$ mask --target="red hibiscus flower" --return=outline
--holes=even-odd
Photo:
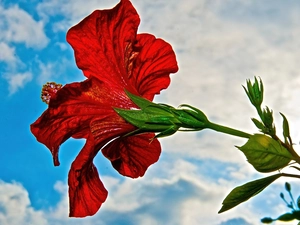
[[[49,101],[48,109],[31,126],[31,131],[36,137],[38,141],[46,145],[52,153],[55,165],[59,166],[58,154],[59,146],[70,137],[86,139],[86,143],[72,164],[68,176],[70,211],[70,216],[77,217],[82,217],[95,214],[107,197],[107,192],[100,179],[96,168],[93,163],[93,159],[100,150],[111,162],[113,166],[120,174],[134,178],[143,176],[148,167],[157,161],[161,152],[160,143],[156,140],[150,141],[155,135],[151,133],[124,137],[124,135],[135,130],[137,128],[123,120],[112,108],[132,109],[137,107],[126,95],[125,90],[150,100],[163,89],[167,88],[170,82],[169,73],[175,73],[178,69],[174,52],[168,43],[149,34],[137,34],[137,29],[140,21],[137,13],[129,0],[121,0],[120,4],[109,10],[97,10],[69,30],[67,34],[67,40],[74,49],[77,66],[82,70],[87,79],[83,82],[68,84],[62,87],[48,84],[43,90]]]

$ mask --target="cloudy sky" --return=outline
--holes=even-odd
[[[255,225],[264,216],[276,217],[287,210],[279,195],[286,180],[280,180],[267,189],[259,196],[228,212],[217,214],[223,199],[234,187],[252,179],[267,176],[258,173],[246,162],[245,158],[234,146],[243,144],[245,140],[216,133],[212,131],[203,131],[199,133],[178,133],[161,141],[164,150],[158,163],[151,166],[144,177],[136,180],[122,177],[113,169],[108,161],[99,154],[95,160],[103,181],[109,192],[109,197],[95,216],[82,219],[68,219],[67,176],[71,162],[85,143],[80,140],[69,140],[61,146],[60,157],[61,165],[54,168],[50,152],[31,135],[29,127],[47,107],[40,99],[41,86],[48,81],[54,81],[64,84],[85,79],[75,64],[72,50],[65,40],[67,30],[96,9],[112,8],[118,0],[46,0],[42,1],[8,0],[0,0],[0,98],[2,103],[0,107],[1,158],[0,169],[0,225],[7,225],[69,225],[141,224],[146,225],[164,224]],[[300,108],[299,104],[300,88],[300,2],[296,0],[267,0],[261,1],[239,0],[168,0],[131,0],[141,17],[139,32],[151,33],[171,43],[176,53],[180,69],[172,78],[171,86],[154,100],[175,106],[185,103],[202,109],[212,121],[247,131],[252,133],[257,131],[249,119],[256,116],[242,88],[246,79],[260,76],[264,82],[266,91],[265,102],[274,112],[279,134],[281,121],[279,112],[283,112],[290,121],[292,136],[298,150],[300,138]],[[293,190],[296,197],[300,194],[300,185],[291,180]]]

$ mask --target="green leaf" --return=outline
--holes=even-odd
[[[258,120],[254,118],[250,119],[252,120],[256,127],[262,131],[266,128],[265,127],[263,123]]]
[[[277,179],[283,175],[281,174],[278,174],[252,181],[245,184],[241,186],[234,188],[224,200],[222,204],[223,205],[219,212],[220,213],[221,213],[230,209],[240,204],[241,203],[246,201],[252,197],[256,195],[266,188],[269,185]]]
[[[294,218],[298,220],[299,222],[300,218],[300,211],[298,210],[296,210],[292,212],[294,216]],[[298,203],[299,198],[299,196],[297,200]],[[297,203],[298,205],[299,208],[299,204]]]
[[[288,120],[286,118],[284,114],[280,113],[283,118],[283,135],[286,143],[288,143],[288,141],[290,138],[290,133]],[[291,142],[290,144],[292,144]]]
[[[257,171],[262,172],[270,172],[278,170],[288,165],[288,164],[293,158],[289,151],[278,142],[268,136],[261,134],[255,134],[250,137],[246,144],[241,147],[236,147],[244,153],[248,161]]]
[[[274,220],[273,219],[269,217],[264,217],[266,218],[261,219],[261,222],[264,223],[269,224],[273,222]]]
[[[295,219],[295,215],[292,213],[286,213],[282,215],[277,218],[276,220],[283,221],[290,221]]]

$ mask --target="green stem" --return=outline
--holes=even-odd
[[[295,161],[299,164],[300,164],[300,158],[299,156],[293,148],[293,146],[291,145],[289,145],[281,141],[277,136],[278,135],[273,135],[272,138],[277,141],[279,141],[281,145],[287,149],[294,158]]]
[[[207,128],[214,130],[218,132],[224,133],[235,136],[244,138],[248,138],[249,139],[252,135],[248,133],[246,133],[242,131],[231,128],[217,124],[209,122],[209,125],[208,123]]]
[[[262,110],[260,106],[257,107],[255,106],[258,114],[263,122],[264,122],[264,120]]]
[[[292,174],[285,173],[281,173],[282,175],[282,176],[294,178],[300,178],[300,175]]]

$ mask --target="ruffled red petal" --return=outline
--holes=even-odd
[[[154,36],[150,34],[139,34],[137,37],[137,42],[134,48],[140,49],[139,53],[136,58],[134,62],[132,74],[130,81],[133,86],[137,88],[138,93],[145,98],[152,100],[155,94],[159,94],[162,89],[166,89],[170,83],[170,73],[174,73],[178,71],[178,67],[175,54],[170,44],[161,39],[158,39]]]
[[[96,168],[92,162],[94,157],[97,150],[92,135],[87,140],[85,145],[78,155],[73,163],[69,172],[68,180],[69,188],[69,200],[70,208],[69,217],[82,217],[94,215],[98,210],[107,197],[108,193],[100,179]]]
[[[141,134],[141,135],[119,138],[110,143],[102,149],[102,153],[110,160],[114,168],[122,175],[134,178],[138,177],[143,176],[149,166],[156,162],[159,158],[161,151],[160,142],[156,139],[152,140],[155,134]]]
[[[130,44],[134,43],[138,26],[140,21],[138,14],[132,5],[129,0],[122,0],[119,4],[112,9],[108,10],[97,10],[83,20],[78,24],[70,29],[67,34],[67,40],[74,49],[77,66],[81,69],[86,77],[96,77],[100,80],[108,83],[109,84],[116,84],[120,85],[124,88],[128,83],[126,76],[127,72],[127,61],[124,56],[128,56],[127,50]]]
[[[91,127],[93,135],[97,143],[102,143],[105,136],[115,137],[115,139],[107,144],[102,149],[102,153],[111,161],[113,166],[120,174],[134,178],[141,176],[143,176],[145,172],[149,166],[157,161],[160,155],[161,151],[160,142],[156,139],[152,140],[155,134],[140,134],[142,135],[124,137],[123,135],[135,130],[136,128],[129,123],[125,123],[123,119],[117,115],[112,115],[104,119],[99,120],[95,120],[91,123]]]
[[[123,90],[111,89],[100,81],[96,79],[89,79],[80,83],[74,83],[66,85],[56,93],[56,95],[51,98],[48,109],[44,112],[40,118],[31,125],[31,131],[36,137],[38,141],[46,145],[50,149],[53,156],[55,165],[59,165],[58,156],[59,146],[70,137],[81,138],[87,138],[91,132],[90,127],[90,123],[94,120],[101,120],[112,115],[116,116],[116,114],[112,107],[127,108],[134,107],[134,105],[127,97]]]
[[[135,94],[138,94],[150,100],[163,89],[167,88],[170,82],[169,74],[177,72],[178,68],[174,51],[170,45],[161,39],[156,39],[153,35],[147,34],[143,34],[135,35],[139,24],[139,17],[136,11],[128,0],[122,0],[115,8],[108,10],[97,10],[69,30],[67,34],[67,40],[73,48],[75,53],[76,62],[79,67],[87,77],[95,77],[113,87],[121,87],[126,89]]]
[[[155,134],[144,134],[136,136],[124,137],[124,135],[136,129],[133,125],[126,122],[113,110],[114,107],[126,109],[136,107],[125,94],[124,88],[134,94],[140,95],[150,100],[163,89],[167,88],[170,82],[169,73],[175,73],[178,69],[174,52],[169,44],[149,34],[135,35],[140,21],[138,15],[129,0],[123,0],[112,10],[96,10],[77,25],[68,30],[67,41],[73,46],[77,65],[89,79],[83,82],[68,84],[50,96],[49,107],[36,122],[31,125],[31,130],[38,140],[47,146],[51,151],[55,165],[59,165],[58,156],[59,146],[70,137],[79,138],[86,138],[87,142],[72,164],[69,175],[70,216],[81,217],[95,214],[107,196],[107,192],[99,178],[97,170],[93,164],[93,160],[99,150],[103,147],[103,154],[111,160],[113,166],[120,174],[134,178],[143,176],[148,167],[158,160],[161,150],[160,144],[156,139],[151,141]]]

